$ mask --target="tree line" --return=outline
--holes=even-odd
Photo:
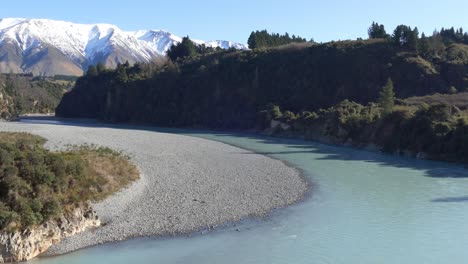
[[[441,52],[445,47],[455,43],[464,44],[468,44],[468,32],[464,32],[463,28],[456,29],[452,27],[448,29],[443,28],[439,31],[435,30],[432,35],[428,37],[424,32],[420,37],[418,27],[411,28],[411,26],[403,25],[399,25],[393,30],[392,34],[388,34],[385,28],[385,26],[374,21],[368,29],[368,33],[369,39],[385,39],[397,46],[402,47],[408,50],[420,53],[423,57],[427,58],[432,53]]]
[[[253,31],[250,35],[247,42],[250,49],[263,48],[271,47],[275,47],[292,43],[300,43],[307,42],[306,39],[299,36],[294,35],[290,36],[289,33],[282,34],[274,33],[270,33],[266,30],[259,31]],[[310,41],[313,42],[313,39]]]

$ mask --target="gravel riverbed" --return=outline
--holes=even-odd
[[[200,230],[213,228],[221,224],[238,221],[251,216],[265,217],[273,209],[286,206],[300,200],[308,191],[309,185],[297,170],[286,165],[280,161],[226,144],[188,136],[100,125],[91,123],[72,125],[43,124],[0,122],[0,131],[24,131],[39,135],[49,139],[45,146],[53,150],[62,149],[68,145],[94,144],[113,148],[131,156],[131,160],[137,165],[141,173],[140,179],[127,188],[105,200],[92,205],[105,225],[96,229],[87,231],[65,239],[47,251],[49,255],[61,254],[97,244],[147,236],[160,236],[186,234]]]

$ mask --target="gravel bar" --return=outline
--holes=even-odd
[[[129,155],[141,172],[140,179],[127,188],[98,203],[93,205],[104,225],[96,229],[87,231],[65,239],[48,251],[48,255],[62,254],[98,244],[124,240],[136,237],[178,235],[214,228],[221,224],[239,221],[248,217],[261,217],[267,215],[271,210],[289,205],[303,198],[310,187],[299,171],[286,165],[280,161],[226,144],[194,137],[114,126],[111,127],[94,123],[61,125],[7,122],[0,122],[0,131],[24,131],[39,135],[48,139],[46,147],[53,150],[62,149],[68,145],[94,144],[109,147]]]

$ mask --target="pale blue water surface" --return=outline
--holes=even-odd
[[[311,195],[299,204],[274,212],[267,220],[253,220],[205,234],[175,238],[147,238],[103,245],[85,249],[63,256],[33,260],[33,264],[120,263],[272,263],[347,263],[468,263],[468,171],[461,166],[444,163],[414,160],[347,148],[330,146],[297,140],[276,139],[242,134],[207,132],[195,132],[165,129],[154,129],[163,132],[181,133],[223,142],[270,155],[300,169],[314,183]]]

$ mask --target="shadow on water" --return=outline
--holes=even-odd
[[[459,197],[451,197],[439,198],[431,200],[433,202],[441,203],[460,202],[468,202],[468,196],[461,196]]]
[[[461,165],[452,164],[444,162],[421,160],[369,151],[355,148],[331,145],[297,139],[291,139],[263,136],[258,134],[245,132],[230,132],[211,130],[183,129],[177,128],[165,128],[141,125],[121,124],[116,125],[114,124],[98,122],[92,119],[65,119],[48,116],[20,117],[20,122],[42,124],[49,124],[99,128],[100,127],[134,130],[152,131],[156,132],[177,134],[204,135],[213,135],[219,137],[237,137],[250,139],[262,144],[287,145],[292,150],[273,152],[255,152],[260,154],[271,155],[306,154],[319,154],[318,160],[360,161],[379,164],[381,166],[387,166],[410,169],[422,171],[426,177],[442,178],[468,178],[468,170]],[[443,202],[445,198],[435,200],[435,202]],[[242,152],[238,154],[252,154],[249,152]],[[445,199],[451,200],[450,197]]]

